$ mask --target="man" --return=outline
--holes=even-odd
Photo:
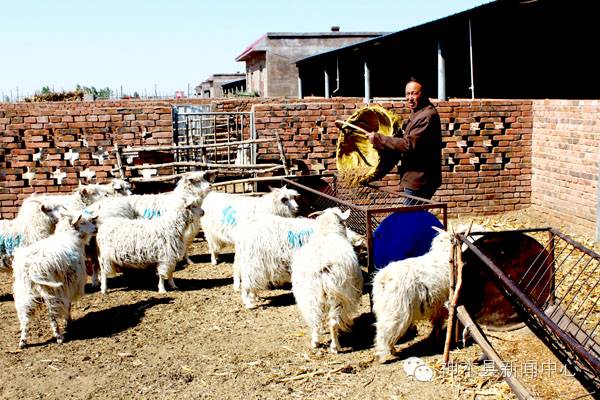
[[[408,123],[402,135],[398,137],[387,136],[376,133],[369,133],[367,136],[376,149],[397,153],[401,158],[401,164],[399,168],[399,174],[405,194],[422,198],[430,199],[441,184],[441,130],[440,119],[436,109],[426,95],[423,85],[412,77],[407,84],[405,92],[406,100],[411,111]]]

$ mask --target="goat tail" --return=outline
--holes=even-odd
[[[351,330],[353,323],[352,315],[357,307],[357,303],[353,298],[351,291],[357,290],[362,290],[362,288],[357,288],[343,287],[336,281],[335,276],[327,269],[325,269],[322,274],[322,286],[330,304],[330,317],[337,317],[340,330],[347,332]]]
[[[35,283],[42,286],[46,286],[54,288],[58,288],[63,286],[63,282],[58,282],[48,281],[35,276],[31,276],[31,280]]]

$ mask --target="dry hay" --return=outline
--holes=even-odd
[[[365,166],[357,166],[350,169],[343,169],[338,172],[337,177],[339,185],[346,188],[354,188],[359,186],[365,181],[365,177],[368,176],[372,169],[372,168]]]
[[[393,136],[399,132],[401,121],[400,117],[394,113],[380,106],[375,105],[365,107],[355,112],[344,121],[336,121],[339,131],[336,153],[336,164],[341,184],[350,187],[355,187],[378,179],[384,176],[392,169],[396,162],[386,152],[381,152],[374,148],[365,133],[370,132],[376,132],[385,136]]]

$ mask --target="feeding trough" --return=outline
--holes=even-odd
[[[496,293],[501,293],[514,310],[514,315],[502,306],[504,319],[520,318],[536,334],[595,399],[600,396],[600,255],[590,250],[553,228],[525,230],[483,233],[482,239],[476,240],[459,235],[460,240],[468,247],[463,272],[463,279],[472,279],[471,284],[481,276],[485,276],[495,285]],[[480,313],[493,306],[482,301],[479,310],[472,310]],[[473,292],[464,297],[467,302],[472,300]],[[465,267],[470,263],[470,271]]]

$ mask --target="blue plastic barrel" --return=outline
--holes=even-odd
[[[376,270],[382,269],[391,262],[413,257],[421,256],[429,251],[433,239],[438,233],[431,227],[434,226],[444,229],[442,223],[433,215],[427,211],[423,210],[418,211],[402,212],[396,212],[385,218],[373,232],[373,243],[374,265]]]

